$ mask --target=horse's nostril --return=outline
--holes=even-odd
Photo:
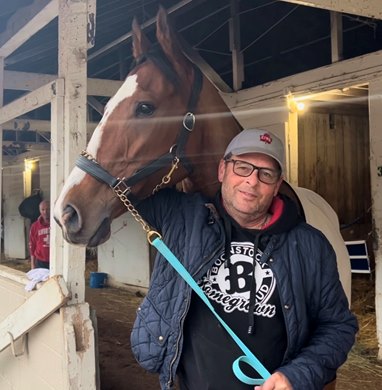
[[[68,232],[72,233],[76,233],[81,229],[81,225],[79,216],[77,212],[72,206],[68,205],[64,208],[62,215],[62,222]]]

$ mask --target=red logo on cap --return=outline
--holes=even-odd
[[[260,141],[263,141],[264,143],[271,144],[272,142],[272,137],[267,133],[263,133],[265,134],[260,135]]]

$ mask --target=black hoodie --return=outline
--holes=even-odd
[[[199,283],[217,312],[245,344],[271,373],[279,367],[282,362],[287,343],[284,319],[277,288],[277,282],[270,267],[266,264],[261,263],[260,258],[272,235],[288,232],[302,220],[293,201],[281,194],[279,198],[283,204],[282,212],[278,219],[263,230],[242,229],[226,212],[221,202],[219,193],[214,202],[215,206],[223,220],[226,233],[226,251],[230,256],[223,255],[217,259],[213,267]],[[231,367],[234,360],[243,353],[203,302],[193,293],[190,309],[185,323],[183,353],[178,371],[181,389],[196,390],[227,389],[253,389],[253,386],[243,384],[234,376]],[[242,366],[243,371],[249,376],[257,378],[257,374]]]

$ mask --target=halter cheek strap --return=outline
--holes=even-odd
[[[175,159],[187,170],[188,174],[192,174],[192,165],[185,154],[185,149],[189,136],[193,130],[195,123],[195,117],[194,113],[203,84],[203,76],[199,69],[194,66],[194,85],[188,103],[188,111],[184,116],[181,127],[177,139],[176,144],[171,147],[169,152],[152,161],[137,171],[128,178],[118,178],[113,176],[108,172],[87,152],[83,151],[76,161],[76,166],[100,181],[109,185],[113,190],[117,186],[122,186],[128,194],[131,192],[131,187],[161,169],[172,164]]]

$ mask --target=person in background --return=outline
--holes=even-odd
[[[350,312],[348,302],[339,279],[335,253],[328,240],[321,232],[304,222],[291,199],[279,193],[284,171],[284,147],[280,139],[270,132],[256,129],[248,129],[239,133],[228,146],[220,162],[218,173],[221,189],[214,199],[208,199],[199,194],[185,194],[166,188],[137,204],[137,209],[150,225],[157,229],[164,241],[183,264],[205,293],[214,309],[272,374],[257,390],[326,390],[334,388],[337,369],[343,364],[354,342],[358,327],[356,317]],[[161,389],[172,389],[177,375],[180,390],[253,390],[254,387],[240,382],[231,371],[232,362],[242,353],[203,301],[189,287],[163,257],[159,254],[156,260],[148,293],[138,310],[131,338],[132,350],[139,363],[148,370],[159,372]]]
[[[40,201],[39,207],[40,215],[37,220],[31,225],[29,237],[29,246],[31,261],[31,268],[44,268],[49,269],[50,255],[50,202],[46,200]]]

